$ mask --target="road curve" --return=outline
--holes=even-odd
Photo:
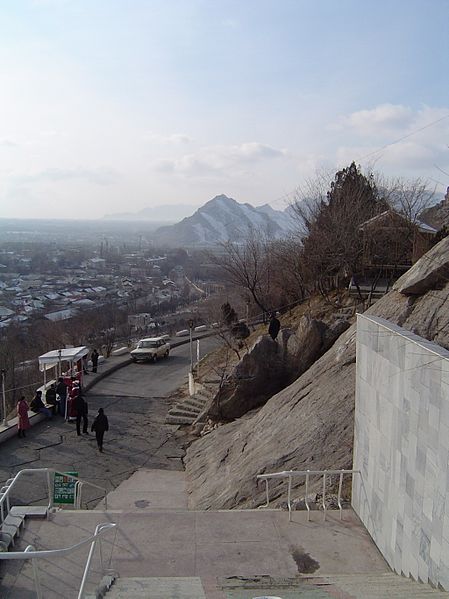
[[[59,417],[38,424],[28,431],[25,439],[13,438],[3,444],[0,454],[0,482],[5,481],[24,468],[36,468],[53,467],[62,472],[75,471],[83,479],[97,484],[110,491],[140,468],[182,469],[182,459],[184,452],[177,439],[175,426],[165,424],[165,417],[170,406],[169,395],[187,380],[190,363],[190,349],[188,344],[173,349],[169,357],[154,363],[131,364],[115,372],[95,385],[86,396],[89,406],[89,434],[77,436],[75,423],[67,423]],[[16,499],[25,504],[44,503],[46,486],[30,479],[17,490]],[[110,427],[104,438],[104,454],[97,450],[94,434],[90,432],[90,427],[99,407],[103,407],[108,417]],[[98,495],[86,486],[84,497],[88,506],[93,507],[98,501]],[[218,341],[214,338],[201,340],[201,355],[217,346]]]

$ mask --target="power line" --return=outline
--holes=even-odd
[[[389,147],[401,142],[402,141],[409,138],[414,135],[448,118],[449,118],[449,114],[448,114],[435,120],[430,123],[407,134],[395,140],[384,145],[378,149],[363,156],[356,160],[362,160],[369,157],[374,155]]]
[[[378,149],[360,157],[355,159],[355,162],[358,162],[367,158],[375,155],[381,152],[387,148],[397,144],[404,140],[409,138],[422,131],[435,125],[444,120],[449,118],[449,114],[445,115],[419,128],[414,130],[407,134],[378,148]],[[269,203],[270,205],[278,203],[289,199],[289,196],[293,195],[297,191],[297,187]],[[433,165],[446,175],[448,175],[436,165]],[[444,184],[438,181],[438,183],[444,186]],[[430,179],[432,177],[427,177]]]

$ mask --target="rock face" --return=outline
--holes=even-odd
[[[353,422],[355,386],[355,324],[342,335],[327,353],[313,363],[311,367],[288,387],[275,395],[260,409],[221,427],[192,444],[187,453],[185,462],[187,472],[191,507],[206,509],[253,507],[264,503],[264,487],[256,482],[257,474],[289,469],[325,469],[350,468],[352,464]],[[420,288],[427,289],[422,295],[411,297],[394,290],[377,302],[368,312],[386,319],[448,348],[449,344],[449,282],[441,289],[428,289],[428,283]],[[286,483],[271,481],[271,499],[286,500]],[[426,254],[417,264],[428,264],[429,258]]]
[[[265,404],[268,399],[295,380],[313,364],[335,341],[341,332],[350,326],[346,320],[337,321],[329,328],[325,323],[303,316],[296,332],[283,328],[275,342],[267,335],[259,337],[251,349],[235,367],[213,400],[207,414],[207,418],[229,421],[240,417],[252,410]]]
[[[448,186],[445,196],[443,200],[435,205],[423,211],[420,215],[420,219],[437,229],[449,224],[449,188]]]
[[[272,340],[267,334],[258,339],[251,349],[236,366],[228,379],[223,385],[214,398],[207,417],[217,420],[230,420],[238,418],[247,412],[265,403],[267,399],[284,386],[280,382],[278,376],[282,369],[282,361],[278,343]]]
[[[394,284],[393,288],[406,295],[421,295],[430,289],[441,288],[449,279],[449,239],[447,236],[432,248],[402,276]]]

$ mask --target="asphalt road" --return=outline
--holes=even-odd
[[[140,467],[171,469],[182,469],[182,459],[184,452],[177,439],[176,426],[165,424],[165,417],[173,400],[171,396],[179,386],[186,382],[190,363],[190,350],[187,344],[173,349],[169,357],[154,363],[130,364],[107,377],[94,386],[86,396],[89,406],[89,433],[91,423],[99,407],[103,407],[108,418],[110,430],[105,433],[103,453],[98,452],[94,433],[77,437],[75,423],[67,423],[57,416],[50,422],[41,422],[28,431],[25,439],[14,438],[0,445],[0,481],[5,481],[24,468],[53,467],[60,471],[75,471],[84,480],[93,482],[109,491],[115,488]],[[18,503],[40,503],[46,496],[45,483],[30,479],[21,483],[14,497]],[[94,507],[100,498],[98,492],[86,486],[82,496],[87,507]],[[209,338],[201,341],[201,355],[217,346],[217,339]]]

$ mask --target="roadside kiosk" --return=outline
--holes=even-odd
[[[40,389],[44,393],[51,384],[56,382],[59,377],[62,377],[67,387],[67,398],[65,414],[65,419],[71,419],[77,416],[73,413],[72,400],[76,394],[77,382],[81,387],[83,384],[83,358],[87,356],[90,350],[85,346],[78,346],[80,347],[67,348],[52,350],[38,357],[40,371],[43,372],[44,380],[44,384]],[[56,368],[55,374],[49,378],[46,371]]]

